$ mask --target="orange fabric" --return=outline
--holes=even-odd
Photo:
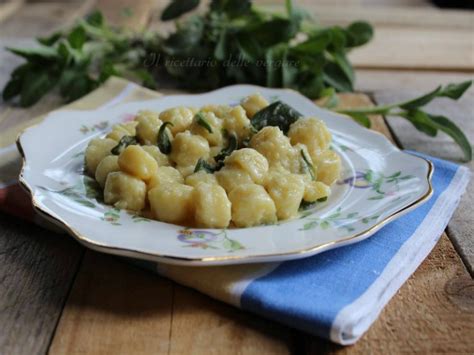
[[[2,189],[0,189],[0,210],[9,214],[11,214],[29,221],[33,220],[35,213],[29,196],[21,187],[18,183]]]

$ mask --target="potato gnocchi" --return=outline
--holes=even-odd
[[[85,172],[94,177],[103,190],[105,203],[165,222],[205,228],[250,227],[294,218],[302,208],[327,199],[331,192],[330,186],[340,177],[341,161],[339,155],[329,148],[332,138],[324,122],[315,117],[304,118],[294,109],[279,101],[270,104],[264,97],[257,93],[244,98],[237,106],[217,105],[207,105],[200,108],[188,107],[175,107],[159,112],[145,110],[138,112],[133,121],[115,125],[104,138],[95,138],[90,141],[85,153]]]

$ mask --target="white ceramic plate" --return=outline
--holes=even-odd
[[[25,131],[18,139],[18,146],[24,157],[24,164],[20,178],[22,185],[31,193],[34,206],[46,217],[65,229],[84,245],[103,252],[168,263],[194,265],[229,264],[285,260],[306,257],[337,247],[363,240],[373,234],[385,224],[426,201],[432,194],[430,180],[433,168],[431,163],[422,158],[402,152],[380,134],[361,127],[348,118],[319,108],[306,98],[294,91],[238,85],[199,95],[168,96],[144,102],[120,103],[113,107],[91,111],[64,111],[51,113],[42,123]],[[199,106],[207,103],[236,105],[244,97],[257,91],[271,101],[279,99],[294,107],[305,116],[315,116],[325,121],[333,135],[333,149],[339,153],[343,162],[342,178],[332,187],[332,195],[327,201],[301,214],[300,218],[281,222],[275,225],[241,229],[218,230],[214,229],[187,229],[179,226],[146,219],[111,207],[100,202],[100,193],[95,189],[93,180],[83,175],[83,153],[91,137],[100,136],[114,124],[128,120],[140,109],[161,110],[178,105]]]

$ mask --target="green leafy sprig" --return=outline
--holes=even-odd
[[[17,99],[17,103],[23,107],[31,106],[52,90],[57,89],[66,102],[72,101],[81,97],[93,90],[113,75],[131,78],[137,80],[150,87],[154,87],[154,81],[150,73],[143,69],[143,59],[146,54],[146,48],[143,39],[134,37],[123,31],[116,31],[106,24],[103,17],[98,11],[79,21],[73,28],[62,32],[57,32],[46,38],[37,38],[37,47],[27,48],[6,48],[12,53],[24,58],[26,62],[18,67],[12,72],[10,80],[3,89],[3,100],[8,101]]]
[[[335,111],[348,115],[366,127],[370,127],[370,121],[368,115],[377,114],[388,116],[398,116],[406,119],[413,124],[416,129],[430,136],[435,137],[440,130],[450,136],[459,146],[462,150],[466,161],[472,160],[472,148],[468,139],[459,127],[447,117],[439,115],[434,115],[426,112],[421,108],[438,97],[444,97],[456,100],[460,98],[469,88],[472,84],[472,80],[456,84],[450,84],[443,86],[439,86],[432,91],[416,98],[401,102],[386,105],[362,108],[335,109]]]

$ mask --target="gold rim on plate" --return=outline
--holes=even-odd
[[[28,129],[33,127],[29,127],[17,136],[16,142],[19,152],[22,157],[22,166],[19,178],[19,182],[22,187],[31,197],[33,207],[42,216],[68,231],[73,237],[84,245],[98,251],[114,254],[138,257],[148,260],[152,259],[159,259],[184,263],[195,264],[202,263],[206,264],[227,261],[254,259],[260,259],[259,262],[265,262],[264,259],[292,255],[298,255],[300,259],[304,254],[309,254],[336,244],[342,244],[374,233],[386,224],[397,218],[399,216],[412,210],[429,199],[433,193],[432,183],[431,182],[434,169],[433,164],[429,159],[416,156],[427,163],[428,167],[427,179],[428,187],[428,191],[422,196],[407,206],[396,211],[368,229],[339,240],[320,244],[307,248],[287,252],[239,256],[231,255],[227,256],[207,257],[200,258],[190,257],[181,257],[170,255],[154,253],[149,253],[132,249],[115,247],[95,242],[80,233],[59,217],[54,216],[43,208],[34,195],[32,189],[24,179],[23,172],[26,165],[26,158],[21,143],[21,137]]]

